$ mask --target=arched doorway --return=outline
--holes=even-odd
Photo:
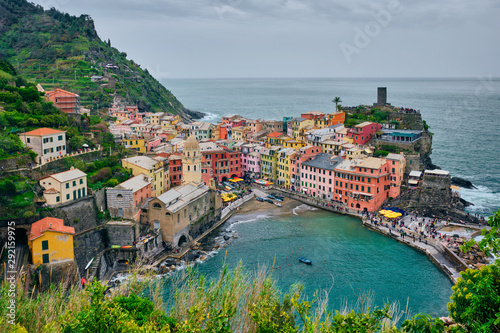
[[[185,243],[187,242],[187,239],[185,235],[182,235],[179,239],[178,243],[178,247],[180,247]]]
[[[359,209],[360,209],[360,204],[358,204],[360,203],[356,204],[356,208]]]
[[[222,182],[226,182],[228,179],[225,175],[222,179]]]

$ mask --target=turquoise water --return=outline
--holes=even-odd
[[[207,121],[219,121],[224,114],[238,114],[251,118],[280,119],[284,116],[297,116],[306,111],[317,110],[332,112],[335,106],[330,100],[339,95],[345,105],[371,104],[376,101],[376,88],[384,85],[388,90],[388,102],[394,105],[419,109],[434,133],[432,161],[455,176],[470,180],[477,186],[478,190],[462,190],[462,196],[475,204],[469,211],[487,216],[500,207],[500,143],[498,111],[500,107],[500,79],[381,79],[371,78],[333,79],[187,79],[163,80],[163,84],[174,93],[187,108],[208,113]],[[286,290],[295,282],[302,282],[310,296],[317,290],[330,290],[330,308],[339,308],[345,300],[353,306],[359,294],[373,291],[377,305],[398,300],[403,310],[408,299],[413,313],[424,312],[434,316],[447,314],[446,305],[451,294],[451,283],[424,255],[392,240],[363,228],[358,220],[321,211],[309,211],[294,215],[266,217],[248,216],[235,219],[251,221],[234,225],[241,237],[227,247],[227,263],[233,267],[240,261],[252,272],[262,265],[271,266],[275,255],[277,269],[274,273],[282,290]],[[217,275],[225,258],[222,251],[198,267],[204,273],[211,276]],[[297,263],[298,256],[308,257],[315,263],[312,267]]]
[[[432,161],[453,175],[470,180],[477,186],[478,190],[462,190],[462,195],[465,199],[474,203],[468,211],[487,216],[500,208],[500,137],[498,132],[500,125],[500,79],[481,78],[475,79],[436,79],[416,78],[412,79],[390,78],[340,78],[298,79],[289,78],[285,79],[169,79],[161,82],[172,91],[187,108],[204,112],[209,114],[208,121],[219,121],[224,114],[238,114],[251,118],[280,119],[284,116],[297,116],[306,111],[317,110],[332,112],[335,105],[330,101],[336,96],[340,96],[343,105],[350,106],[362,104],[373,104],[376,100],[376,89],[380,86],[387,86],[388,102],[396,106],[403,106],[419,109],[434,135]]]
[[[407,301],[412,313],[424,312],[435,316],[446,314],[446,305],[451,295],[451,282],[422,254],[383,236],[363,228],[360,220],[319,210],[301,212],[296,215],[267,216],[255,215],[234,216],[227,223],[238,222],[232,226],[241,236],[216,255],[196,267],[200,272],[211,277],[217,276],[224,261],[225,251],[227,250],[226,264],[233,268],[241,261],[248,271],[253,272],[263,265],[270,268],[276,255],[274,275],[281,290],[286,291],[292,284],[299,282],[303,284],[307,295],[311,298],[316,290],[329,290],[330,309],[338,309],[345,303],[354,307],[358,296],[371,291],[375,297],[375,304],[380,306],[388,302],[398,302],[404,311]],[[308,266],[298,262],[300,256],[311,259],[314,265]]]

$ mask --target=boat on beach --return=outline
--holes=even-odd
[[[312,265],[312,261],[306,258],[300,257],[299,256],[299,261],[307,265]]]
[[[277,202],[274,203],[277,207],[281,207],[281,204]]]

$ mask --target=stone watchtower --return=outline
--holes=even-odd
[[[183,151],[182,162],[182,185],[189,184],[189,183],[198,184],[202,183],[202,173],[201,166],[202,156],[200,147],[196,139],[191,135],[186,141],[184,145]]]
[[[377,103],[373,105],[376,106],[386,106],[391,104],[387,103],[387,88],[385,87],[378,87],[377,94]]]

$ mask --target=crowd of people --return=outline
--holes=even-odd
[[[400,107],[395,109],[399,112],[406,113],[420,113],[420,110],[418,110],[411,108],[406,108]]]

